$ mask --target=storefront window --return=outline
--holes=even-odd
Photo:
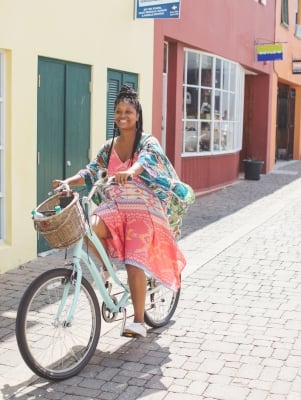
[[[185,56],[183,94],[183,153],[195,153],[198,155],[205,153],[231,152],[240,150],[242,138],[243,83],[244,81],[244,71],[238,64],[213,56],[199,52],[185,50]]]

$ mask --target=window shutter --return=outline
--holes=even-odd
[[[136,90],[137,90],[138,76],[135,74],[127,72],[112,70],[109,69],[107,75],[107,115],[106,138],[108,139],[112,138],[113,134],[114,116],[114,105],[116,97],[122,86],[125,84]]]

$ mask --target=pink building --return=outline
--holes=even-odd
[[[227,184],[237,179],[239,173],[243,168],[242,160],[247,157],[264,160],[263,172],[269,171],[275,161],[270,152],[270,142],[273,129],[272,79],[273,62],[258,62],[255,53],[255,45],[274,42],[275,12],[275,1],[265,0],[221,0],[181,0],[181,19],[164,19],[155,21],[153,128],[154,135],[162,131],[161,141],[182,179],[192,185],[196,192],[200,192]]]

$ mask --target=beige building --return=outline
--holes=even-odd
[[[130,0],[119,0],[107,1],[92,0],[87,3],[77,0],[54,0],[45,2],[30,0],[25,2],[14,0],[0,0],[0,234],[0,274],[36,257],[38,251],[47,250],[44,243],[37,238],[30,215],[32,209],[44,199],[51,188],[51,179],[71,175],[93,156],[105,139],[111,135],[113,102],[120,85],[126,83],[138,88],[144,112],[144,126],[146,131],[151,130],[153,65],[153,20],[135,20],[134,15],[134,2]]]

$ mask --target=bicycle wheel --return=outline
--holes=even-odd
[[[16,320],[16,336],[19,350],[25,362],[31,370],[41,377],[51,380],[57,381],[69,378],[80,372],[93,356],[99,339],[101,322],[100,309],[96,295],[90,283],[83,277],[81,283],[80,291],[73,318],[70,324],[65,323],[74,296],[76,275],[72,277],[72,271],[65,268],[58,268],[43,273],[32,282],[23,295],[18,308]],[[62,298],[64,292],[66,299],[63,308],[59,314],[59,307],[62,307]]]
[[[180,293],[180,289],[176,292],[164,286],[153,278],[147,278],[147,289],[145,309],[144,315],[145,323],[151,327],[156,328],[162,327],[168,323],[173,315],[177,307],[179,299]],[[149,289],[153,291],[153,293],[148,293]]]

